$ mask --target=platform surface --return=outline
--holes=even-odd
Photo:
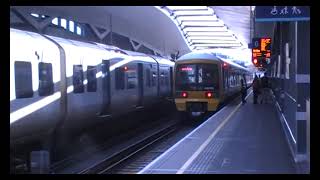
[[[292,157],[281,126],[274,104],[253,104],[252,97],[252,92],[247,98],[247,103],[243,105],[238,99],[234,101],[215,114],[177,143],[139,172],[139,174],[213,174],[217,173],[222,174],[252,174],[250,173],[273,174],[287,174],[296,173],[295,163]]]

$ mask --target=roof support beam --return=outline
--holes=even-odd
[[[94,32],[97,37],[98,37],[100,41],[104,39],[104,38],[112,31],[101,27],[99,27],[89,24],[89,25]],[[103,32],[100,32],[98,29],[98,28],[103,30]]]

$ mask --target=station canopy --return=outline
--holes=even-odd
[[[204,49],[217,48],[245,48],[249,45],[247,44],[250,28],[250,6],[242,6],[236,7],[237,9],[233,6],[231,8],[227,6],[163,6],[162,8],[170,12],[171,17],[177,21],[180,29],[187,40],[192,50]],[[223,20],[231,21],[238,24],[234,27],[241,36],[245,34],[246,38],[238,38],[234,33],[224,22]],[[218,17],[215,11],[220,12],[224,20],[219,15]],[[243,23],[242,24],[239,29],[239,23]]]

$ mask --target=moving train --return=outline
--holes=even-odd
[[[177,110],[181,112],[184,118],[188,117],[195,112],[200,113],[204,113],[216,111],[220,104],[230,97],[240,92],[241,86],[241,79],[243,79],[246,86],[249,87],[253,80],[253,75],[246,68],[227,60],[217,56],[213,53],[208,51],[203,50],[201,51],[197,51],[186,54],[181,57],[176,61],[174,69],[174,84],[175,102]]]
[[[10,145],[32,141],[41,141],[45,139],[58,127],[63,127],[70,132],[75,132],[84,127],[88,127],[103,121],[107,118],[113,118],[145,107],[149,107],[172,95],[174,62],[164,58],[120,49],[116,47],[92,42],[82,42],[10,28]]]

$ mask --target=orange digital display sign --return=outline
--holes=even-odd
[[[254,46],[252,49],[252,58],[253,62],[256,66],[260,66],[262,65],[261,63],[267,62],[265,63],[269,64],[271,56],[271,38],[253,38],[253,40],[252,44],[254,44]]]
[[[261,50],[262,51],[264,52],[267,51],[269,52],[270,51],[271,39],[272,38],[261,38],[260,44]]]

